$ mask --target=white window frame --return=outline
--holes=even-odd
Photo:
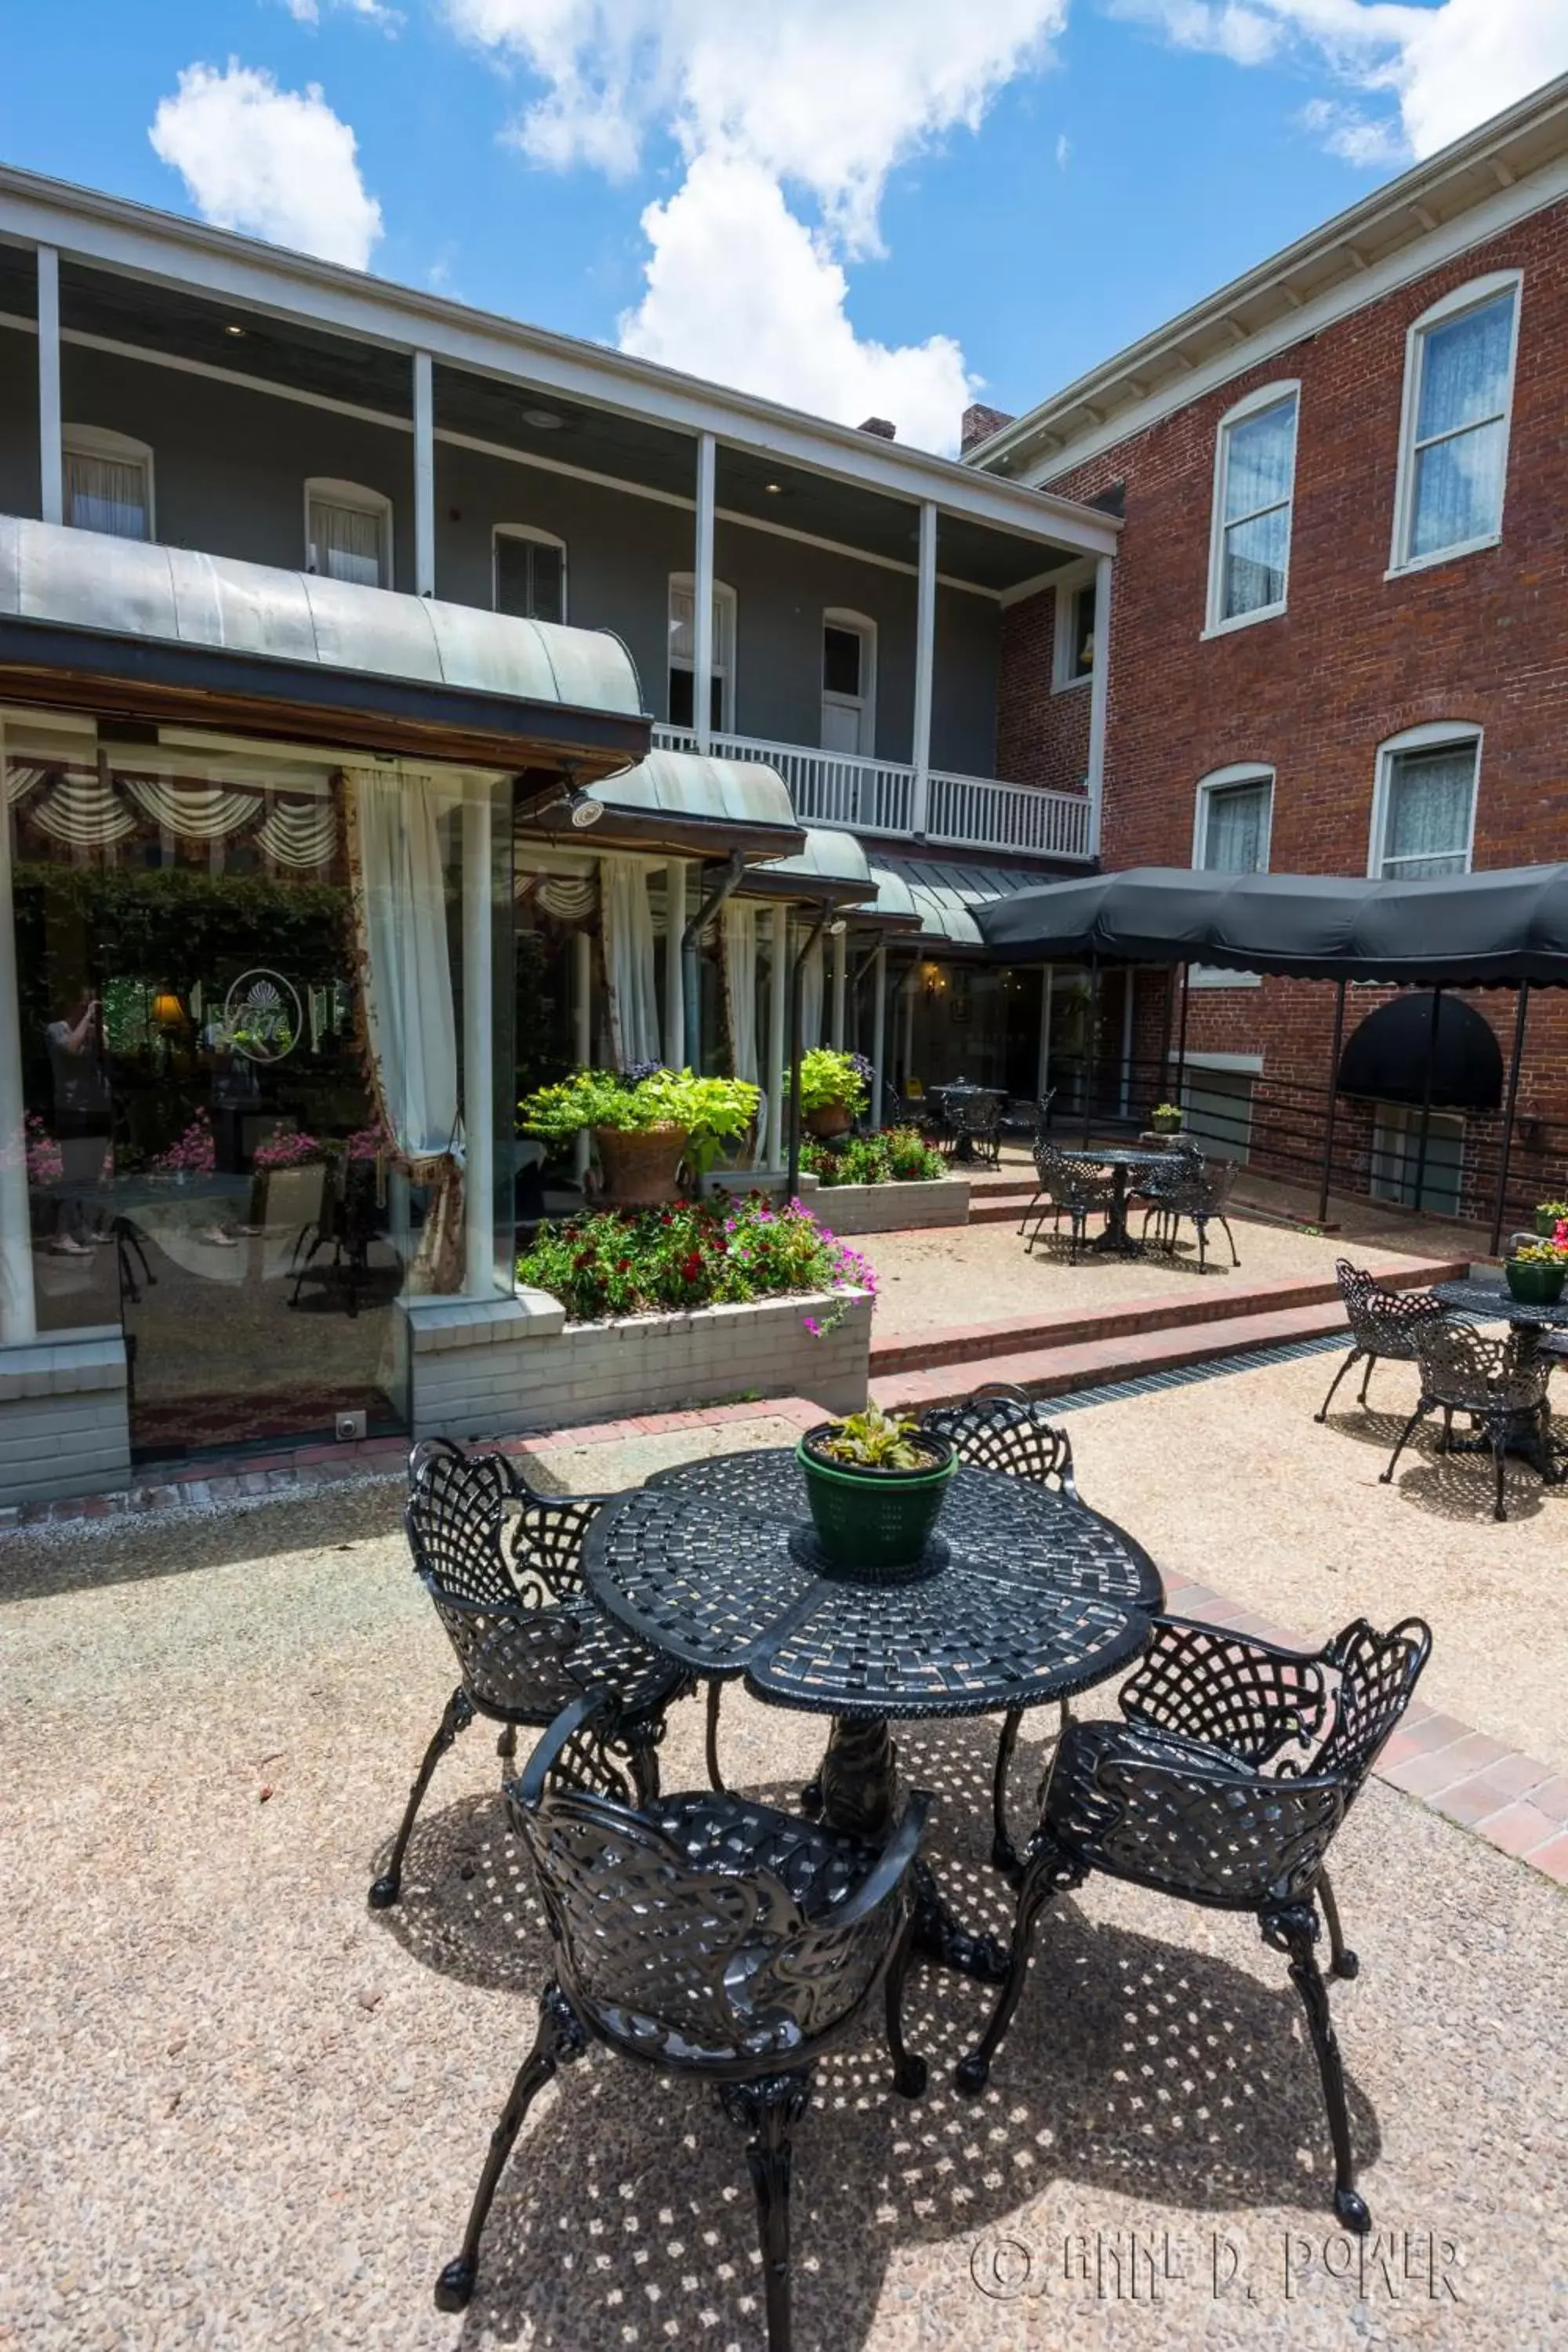
[[[870,616],[851,608],[825,607],[822,615],[823,646],[828,627],[856,634],[861,641],[861,691],[858,700],[865,744],[858,757],[876,757],[877,723],[878,625]],[[825,706],[830,701],[842,708],[853,707],[850,698],[830,696],[825,685],[820,689],[820,702]]]
[[[1475,768],[1462,872],[1472,871],[1476,817],[1480,788],[1485,730],[1478,723],[1463,721],[1438,721],[1410,728],[1386,740],[1377,747],[1369,838],[1367,870],[1369,878],[1384,878],[1385,832],[1394,759],[1402,752],[1468,745],[1475,746]]]
[[[1374,1107],[1372,1163],[1368,1173],[1371,1198],[1415,1209],[1415,1202],[1405,1198],[1405,1179],[1414,1186],[1421,1113],[1420,1107],[1380,1102]],[[1464,1113],[1435,1108],[1430,1111],[1428,1159],[1423,1180],[1423,1213],[1457,1219],[1462,1207],[1465,1186],[1465,1152],[1468,1139]],[[1431,1200],[1432,1172],[1430,1144],[1439,1137],[1451,1139],[1457,1133],[1459,1150],[1451,1205]]]
[[[1258,388],[1233,405],[1221,417],[1216,427],[1211,518],[1211,532],[1204,639],[1223,635],[1283,615],[1288,609],[1289,569],[1293,542],[1295,481],[1300,434],[1300,380],[1279,380]],[[1283,404],[1288,399],[1295,403],[1289,494],[1283,502],[1289,509],[1284,571],[1284,592],[1277,602],[1227,618],[1224,614],[1224,559],[1226,525],[1225,512],[1231,429],[1266,411]]]
[[[503,539],[521,540],[555,548],[561,556],[561,623],[565,625],[569,617],[569,572],[567,541],[558,534],[529,524],[500,523],[494,526],[492,531],[492,610],[499,611],[499,543]]]
[[[1075,651],[1072,611],[1081,591],[1095,587],[1095,568],[1090,562],[1067,568],[1057,576],[1055,594],[1052,685],[1053,694],[1091,687],[1095,671],[1095,663],[1087,671],[1075,675],[1072,667]]]
[[[1269,793],[1264,834],[1263,860],[1257,872],[1269,871],[1273,809],[1278,771],[1268,762],[1237,762],[1210,772],[1199,782],[1195,793],[1191,862],[1193,871],[1209,871],[1202,862],[1206,841],[1211,797],[1233,787],[1267,784]],[[1192,964],[1187,971],[1190,988],[1256,988],[1261,985],[1260,974]]]
[[[394,509],[391,499],[365,485],[334,478],[308,478],[303,485],[304,569],[310,575],[329,578],[333,575],[320,572],[311,560],[311,506],[314,501],[374,516],[379,521],[381,587],[389,590],[395,586],[394,552]]]
[[[1523,273],[1518,269],[1495,273],[1456,289],[1420,314],[1407,329],[1391,554],[1385,579],[1393,579],[1498,545],[1501,541],[1511,432],[1511,417],[1522,307]],[[1408,552],[1415,521],[1415,436],[1426,332],[1511,290],[1513,297],[1510,344],[1503,407],[1502,498],[1496,531],[1420,555]]]
[[[734,588],[718,578],[711,583],[715,607],[728,612],[729,665],[721,665],[718,656],[723,631],[714,629],[714,655],[712,675],[721,680],[719,734],[731,736],[735,730],[736,689],[735,674],[738,665],[738,599]],[[670,572],[667,587],[665,685],[668,719],[668,673],[672,668],[691,668],[692,665],[678,660],[669,650],[669,624],[674,593],[678,588],[690,592],[695,604],[696,580],[691,571]],[[693,721],[697,714],[693,689]]]
[[[68,423],[61,428],[62,460],[74,454],[88,457],[106,457],[121,463],[140,465],[145,485],[144,499],[147,520],[146,543],[156,541],[155,484],[153,451],[150,445],[112,429]]]

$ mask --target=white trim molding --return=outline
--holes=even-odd
[[[1092,685],[1094,667],[1092,657],[1089,668],[1075,673],[1076,645],[1073,620],[1079,595],[1095,586],[1095,568],[1090,563],[1070,565],[1057,574],[1053,627],[1051,692],[1058,693]]]
[[[1497,545],[1501,536],[1522,297],[1523,272],[1514,268],[1472,280],[1448,293],[1420,314],[1407,329],[1394,519],[1389,567],[1385,577],[1392,579]],[[1460,435],[1500,421],[1502,427],[1502,453],[1496,529],[1417,555],[1410,551],[1415,520],[1415,481],[1421,389],[1427,337],[1432,331],[1506,297],[1512,297],[1509,355],[1501,409],[1487,418],[1478,418],[1457,430]]]
[[[318,504],[374,518],[378,524],[378,548],[379,586],[388,589],[394,588],[394,509],[391,499],[367,486],[337,478],[310,477],[303,482],[304,533],[303,541],[304,570],[312,574],[321,570],[313,556],[311,506]]]
[[[829,707],[858,710],[861,742],[855,748],[859,757],[876,757],[877,733],[878,624],[870,616],[848,607],[825,606],[822,613],[824,674],[821,698],[824,714]],[[858,698],[831,695],[826,685],[826,633],[829,627],[858,636],[860,646],[860,691]]]
[[[1210,871],[1205,861],[1211,804],[1215,796],[1231,790],[1264,785],[1268,790],[1260,862],[1252,871],[1266,873],[1269,870],[1273,809],[1278,771],[1266,762],[1238,762],[1217,769],[1200,779],[1195,789],[1191,863],[1194,871]],[[1198,988],[1257,988],[1262,984],[1258,973],[1193,964],[1188,967],[1188,986]]]
[[[710,731],[715,734],[735,733],[736,671],[738,657],[738,600],[734,588],[717,577],[712,580],[710,610],[717,624],[711,632],[710,677],[721,681],[721,724]],[[696,579],[692,571],[677,571],[668,575],[667,611],[669,616],[668,637],[673,638],[673,597],[678,589],[692,596],[694,639],[696,635]],[[674,725],[668,713],[668,676],[671,669],[689,670],[693,677],[693,731],[700,742],[705,730],[697,727],[696,683],[697,667],[695,658],[677,657],[668,643],[664,679],[668,724]]]
[[[69,523],[69,459],[74,456],[102,458],[141,468],[144,483],[145,540],[156,541],[155,475],[153,452],[151,445],[113,429],[67,422],[60,426],[62,520]]]
[[[1295,486],[1300,436],[1300,384],[1299,379],[1282,379],[1259,387],[1234,404],[1218,421],[1215,433],[1210,544],[1204,637],[1224,635],[1282,615],[1288,608],[1289,563],[1293,533]],[[1227,517],[1230,439],[1234,429],[1288,404],[1292,407],[1289,482],[1285,499],[1247,516]],[[1287,514],[1283,590],[1278,600],[1227,617],[1225,612],[1225,560],[1227,531],[1282,507]]]
[[[500,611],[499,542],[503,539],[521,541],[555,549],[561,557],[561,609],[558,617],[563,625],[569,620],[567,541],[559,535],[542,528],[524,523],[500,522],[492,526],[491,595],[493,610]]]
[[[1402,753],[1474,746],[1474,766],[1462,871],[1472,871],[1474,835],[1481,775],[1484,730],[1479,723],[1463,720],[1428,722],[1406,730],[1384,740],[1377,747],[1369,834],[1367,873],[1370,878],[1383,878],[1386,857],[1384,845],[1390,782],[1394,760]]]

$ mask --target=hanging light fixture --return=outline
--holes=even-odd
[[[186,1025],[186,1014],[178,996],[173,990],[165,988],[155,992],[151,1009],[151,1021],[159,1029],[178,1029]]]

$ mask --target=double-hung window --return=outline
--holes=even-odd
[[[74,528],[147,541],[153,537],[153,456],[148,446],[105,428],[67,425],[62,433],[64,521]]]
[[[562,624],[566,620],[566,551],[563,540],[529,526],[498,526],[494,535],[494,609],[502,614]]]
[[[1379,747],[1369,871],[1373,877],[1405,879],[1469,871],[1481,741],[1479,729],[1440,723],[1411,730]]]
[[[1213,631],[1273,616],[1286,608],[1292,519],[1299,396],[1296,383],[1277,383],[1259,389],[1226,414],[1218,428],[1206,626]]]
[[[1056,620],[1052,688],[1057,691],[1090,681],[1094,666],[1097,588],[1093,574],[1080,581],[1070,580],[1058,586],[1056,593]]]
[[[1202,781],[1197,788],[1193,855],[1194,869],[1220,873],[1261,873],[1268,870],[1274,771],[1264,765],[1241,764],[1218,770]],[[1189,973],[1190,983],[1200,986],[1257,986],[1257,974],[1194,965]]]
[[[1417,320],[1409,332],[1392,570],[1419,565],[1495,542],[1500,535],[1520,301],[1520,279],[1511,274],[1458,289]]]
[[[374,490],[350,482],[316,478],[306,484],[306,569],[310,572],[354,584],[389,588],[393,585],[391,500]]]
[[[670,575],[668,605],[668,724],[689,730],[695,726],[696,597],[691,574]],[[712,639],[710,726],[716,734],[733,731],[733,678],[736,604],[734,590],[716,581],[712,593]]]

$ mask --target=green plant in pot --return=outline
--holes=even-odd
[[[800,1068],[799,1098],[804,1126],[812,1133],[823,1138],[846,1132],[868,1099],[867,1067],[859,1055],[818,1046],[802,1055]]]
[[[537,1090],[519,1105],[521,1131],[560,1146],[585,1129],[592,1132],[608,1200],[619,1206],[659,1205],[676,1198],[682,1162],[699,1171],[713,1163],[755,1117],[759,1090],[747,1082],[657,1068],[635,1078],[600,1070],[578,1070],[566,1079]]]
[[[1555,1238],[1523,1244],[1504,1263],[1505,1282],[1511,1296],[1521,1304],[1553,1305],[1562,1297],[1568,1273],[1568,1224],[1559,1223]]]
[[[1535,1234],[1544,1238],[1554,1237],[1558,1225],[1568,1220],[1568,1202],[1558,1201],[1546,1201],[1536,1204],[1533,1219]]]
[[[898,1576],[920,1564],[956,1465],[952,1442],[909,1421],[886,1414],[874,1402],[859,1413],[817,1425],[805,1433],[796,1449],[818,1544],[828,1565],[869,1582]]]
[[[1151,1115],[1152,1130],[1160,1133],[1176,1133],[1182,1129],[1184,1123],[1184,1111],[1178,1104],[1162,1103],[1155,1106]]]

